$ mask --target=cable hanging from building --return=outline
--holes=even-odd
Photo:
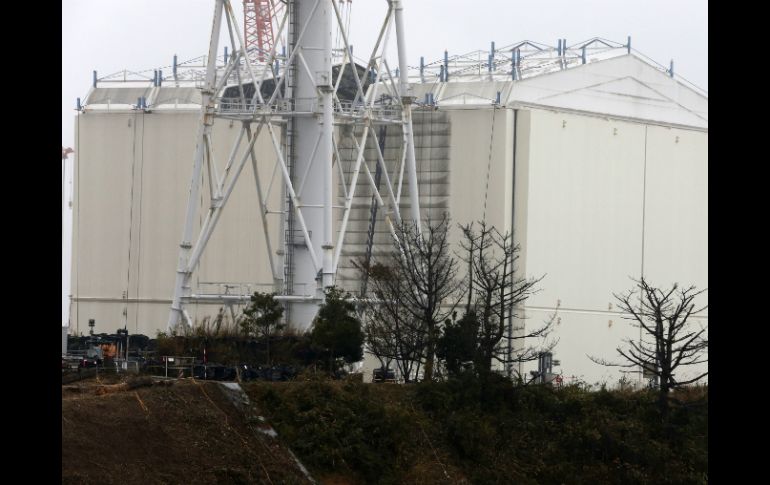
[[[494,135],[495,121],[497,108],[497,104],[494,104],[493,107],[491,123],[491,128],[487,170],[486,177],[486,184],[484,196],[483,215],[482,219],[486,224],[486,215],[488,199],[489,185],[493,147]]]

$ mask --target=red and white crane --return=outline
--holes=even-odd
[[[276,12],[282,8],[283,3],[279,1],[269,0],[243,0],[244,18],[244,28],[246,49],[251,59],[255,59],[261,62],[265,62],[266,54],[270,53],[274,43],[273,19],[276,18]]]

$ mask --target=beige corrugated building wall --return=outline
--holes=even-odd
[[[88,333],[88,319],[96,319],[95,332],[111,332],[127,326],[130,332],[154,336],[158,330],[165,331],[177,263],[177,258],[189,188],[198,114],[197,110],[145,112],[113,109],[88,111],[77,116],[76,139],[80,151],[76,166],[73,211],[72,332]],[[254,286],[254,291],[270,290],[270,270],[264,258],[266,252],[259,218],[257,197],[252,175],[246,174],[239,182],[202,259],[195,283],[209,289],[220,289],[219,282],[252,284],[263,281],[268,286]],[[215,143],[233,142],[239,127],[218,122],[213,130]],[[191,317],[199,321],[220,311],[217,305],[198,305],[191,308]],[[272,153],[268,139],[262,135],[256,146],[260,153]],[[269,172],[275,159],[264,155],[260,160],[260,168]],[[201,208],[204,215],[209,202],[207,184],[201,192]],[[276,190],[270,195],[274,205],[280,202],[280,191]],[[280,234],[273,234],[275,246]]]

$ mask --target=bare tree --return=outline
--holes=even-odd
[[[509,377],[513,371],[513,364],[536,360],[542,352],[551,351],[557,341],[543,342],[551,331],[556,314],[540,325],[529,329],[522,324],[513,325],[515,319],[522,320],[517,311],[526,300],[537,291],[536,286],[545,276],[526,278],[519,275],[516,262],[519,258],[520,246],[515,244],[510,233],[501,234],[497,229],[480,222],[480,229],[476,231],[473,224],[462,226],[464,238],[460,245],[466,255],[462,258],[468,265],[466,315],[474,315],[478,321],[477,354],[476,364],[479,372],[490,372],[493,360],[505,364]],[[543,345],[525,345],[526,339],[534,340]]]
[[[374,325],[389,325],[392,330],[398,329],[403,337],[395,344],[409,346],[401,356],[403,362],[415,358],[424,363],[424,380],[432,380],[434,375],[436,347],[441,325],[453,312],[461,295],[460,289],[461,283],[456,279],[457,264],[451,253],[448,236],[449,220],[445,213],[439,222],[428,221],[422,232],[418,223],[404,221],[397,228],[392,252],[386,259],[384,266],[388,268],[388,273],[379,277],[370,272],[369,276],[375,299],[381,301],[370,306],[372,314],[379,319]],[[366,271],[370,270],[358,264],[359,270]],[[396,352],[404,352],[403,347]],[[380,335],[388,335],[386,331]]]
[[[368,288],[372,299],[364,299],[367,316],[364,330],[369,351],[376,356],[384,369],[394,360],[401,375],[407,383],[416,379],[425,353],[425,327],[421,321],[414,318],[411,312],[407,310],[403,296],[408,287],[395,269],[398,265],[391,258],[386,258],[386,264],[376,263],[367,268],[361,263],[353,263],[357,268],[366,274],[369,280]]]
[[[388,266],[376,262],[368,270],[373,298],[373,300],[367,300],[368,318],[364,330],[369,349],[380,361],[383,367],[387,367],[390,361],[394,361],[404,381],[409,382],[416,379],[420,369],[421,361],[425,353],[426,333],[425,325],[407,310],[403,296],[407,286],[397,272],[392,269],[398,266],[391,261]]]
[[[696,286],[681,287],[677,284],[666,290],[651,286],[643,277],[635,281],[635,287],[628,292],[614,295],[626,319],[631,320],[634,327],[640,329],[644,338],[637,341],[630,339],[624,339],[625,346],[616,349],[625,362],[615,363],[589,356],[591,360],[605,366],[628,367],[640,367],[652,373],[658,381],[659,405],[664,418],[667,416],[669,404],[669,391],[682,386],[696,382],[708,375],[708,371],[697,374],[693,378],[679,379],[676,374],[687,367],[708,362],[708,348],[707,327],[694,324],[690,317],[704,311],[708,306],[695,307],[694,299],[707,290],[696,290]]]

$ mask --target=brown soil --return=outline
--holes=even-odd
[[[90,484],[131,483],[156,484],[309,483],[289,453],[278,441],[257,430],[258,421],[245,415],[257,412],[252,407],[246,414],[235,406],[221,386],[216,383],[187,380],[171,382],[155,382],[146,379],[108,384],[92,381],[62,387],[62,483]]]

